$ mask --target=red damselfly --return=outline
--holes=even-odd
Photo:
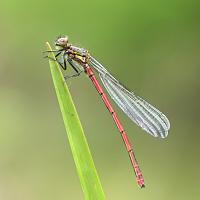
[[[113,118],[114,121],[120,133],[131,161],[136,177],[137,182],[140,187],[145,187],[144,179],[138,164],[132,147],[130,143],[127,135],[121,123],[108,98],[96,77],[94,73],[93,69],[97,72],[102,82],[108,93],[115,102],[131,120],[135,122],[139,126],[152,136],[157,137],[164,138],[168,135],[168,131],[170,127],[169,121],[165,115],[153,106],[138,96],[131,92],[116,80],[107,70],[107,69],[94,58],[92,57],[86,49],[74,46],[68,42],[68,36],[59,36],[55,42],[56,50],[46,51],[47,52],[55,52],[56,62],[66,71],[68,63],[74,70],[75,74],[65,77],[66,78],[78,76],[83,72],[85,72],[91,80]]]

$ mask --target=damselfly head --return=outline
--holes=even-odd
[[[68,36],[60,36],[56,39],[55,44],[57,46],[59,46],[64,48],[67,47],[68,43]]]

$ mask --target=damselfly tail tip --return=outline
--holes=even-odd
[[[140,188],[144,188],[145,187],[145,183],[143,177],[142,176],[137,178],[137,182],[140,187]]]

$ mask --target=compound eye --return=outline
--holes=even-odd
[[[59,46],[66,46],[68,42],[68,37],[66,36],[62,36],[64,37],[60,37],[56,40],[55,44]]]
[[[67,43],[67,38],[61,38],[60,41],[60,43],[65,44]]]

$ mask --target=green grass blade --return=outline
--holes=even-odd
[[[87,142],[80,122],[79,118],[67,86],[58,63],[54,61],[49,59],[50,68],[58,100],[61,111],[63,118],[68,138],[72,152],[76,167],[83,191],[86,200],[104,200],[105,196],[99,179],[94,164]],[[47,50],[51,50],[50,44],[46,42]],[[53,53],[49,53],[49,57],[55,58]]]

